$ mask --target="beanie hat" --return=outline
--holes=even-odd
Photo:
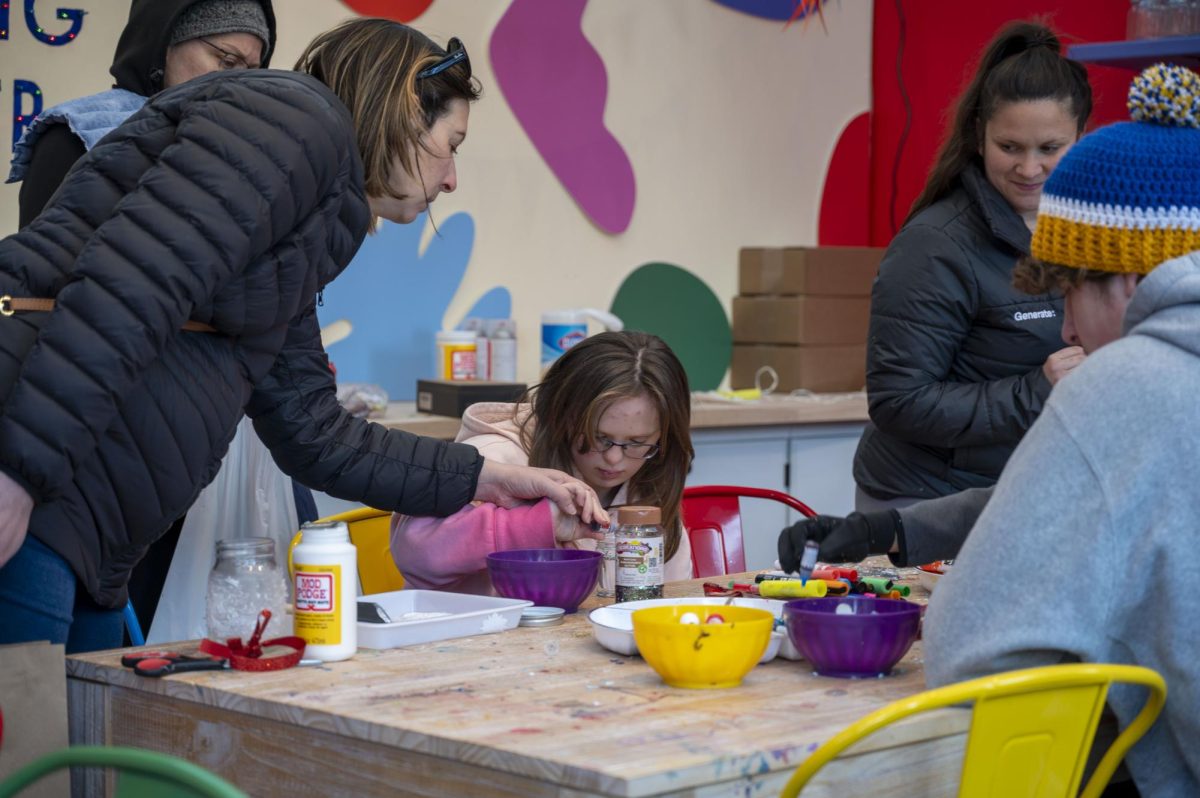
[[[1129,90],[1128,106],[1132,120],[1103,127],[1081,138],[1063,157],[1044,185],[1031,250],[1033,257],[1047,263],[1096,271],[1145,274],[1167,260],[1200,249],[1200,75],[1182,67],[1157,64],[1135,78]]]
[[[271,47],[269,26],[261,4],[256,0],[202,0],[188,7],[177,19],[171,33],[169,44],[174,45],[184,41],[210,35],[238,32],[254,34],[264,42],[264,54]]]

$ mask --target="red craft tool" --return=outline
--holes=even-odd
[[[158,677],[173,673],[208,670],[221,670],[230,668],[229,659],[207,656],[190,656],[168,651],[147,651],[122,656],[121,661],[122,665],[133,669],[137,675],[149,677]]]
[[[859,577],[856,569],[826,566],[822,566],[814,569],[812,573],[812,578],[816,578],[828,580],[844,579],[848,579],[852,581],[857,581]]]

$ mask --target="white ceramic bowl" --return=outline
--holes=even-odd
[[[595,638],[600,645],[613,652],[629,656],[639,653],[634,640],[631,611],[650,607],[681,604],[715,606],[725,605],[728,599],[717,597],[707,598],[654,599],[622,603],[596,609],[588,615]],[[759,662],[766,663],[783,653],[782,648],[790,648],[795,655],[787,658],[797,660],[799,656],[783,628],[772,632],[767,648]],[[771,611],[777,618],[781,617],[784,602],[750,598],[735,598],[731,603],[736,606],[752,607]]]

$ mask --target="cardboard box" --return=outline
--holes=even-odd
[[[765,294],[839,296],[869,296],[885,248],[871,247],[788,247],[784,248],[743,248],[739,254],[739,293],[745,295],[761,295]]]
[[[863,344],[867,337],[870,309],[870,297],[781,296],[777,297],[739,296],[733,298],[733,341],[738,343],[813,344]]]
[[[520,383],[474,380],[417,380],[417,409],[422,412],[455,417],[460,417],[469,405],[479,402],[516,402],[526,390],[526,384]]]
[[[773,367],[780,378],[775,391],[787,391],[806,389],[816,392],[840,392],[861,390],[865,384],[866,345],[797,346],[755,345],[735,344],[733,348],[730,381],[731,389],[755,388],[755,374],[761,366]],[[771,383],[765,381],[764,388]]]

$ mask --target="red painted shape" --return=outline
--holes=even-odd
[[[1124,39],[1129,0],[1057,0],[1052,14],[1045,15],[1045,0],[1009,0],[1003,3],[965,3],[960,0],[898,0],[905,17],[906,32],[903,59],[904,85],[912,104],[911,127],[899,161],[897,187],[892,200],[892,176],[905,115],[896,73],[899,32],[897,0],[879,0],[874,6],[872,86],[873,101],[870,142],[870,245],[886,246],[893,235],[889,218],[889,201],[897,226],[901,225],[926,178],[960,92],[970,80],[983,48],[1005,22],[1039,17],[1058,33],[1064,45]],[[1127,118],[1124,103],[1132,72],[1109,67],[1089,67],[1095,102],[1090,128]]]
[[[833,153],[825,179],[818,222],[818,244],[822,246],[867,246],[870,239],[870,113],[863,112],[850,121],[841,133]]]
[[[421,16],[428,8],[434,0],[341,0],[343,4],[347,6],[360,15],[368,17],[381,17],[405,23],[411,22]]]

